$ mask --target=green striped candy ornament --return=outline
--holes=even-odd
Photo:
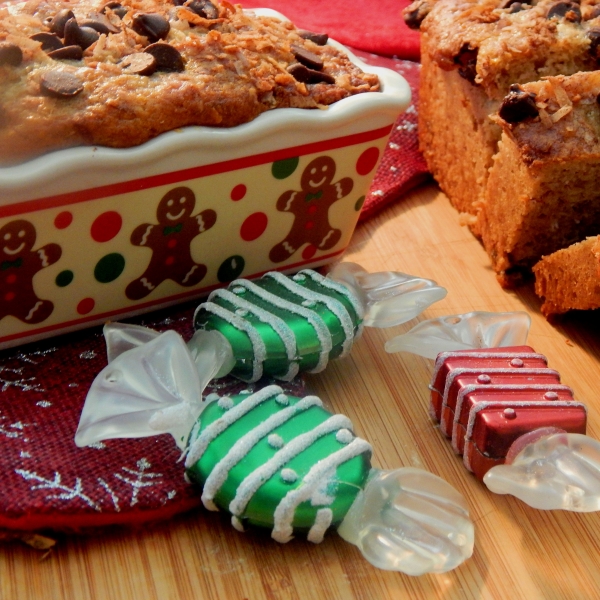
[[[329,527],[338,525],[347,513],[359,492],[364,486],[370,471],[371,445],[354,435],[351,421],[345,415],[333,415],[323,408],[321,400],[315,396],[300,398],[284,394],[279,386],[270,386],[258,392],[223,397],[207,405],[191,435],[186,462],[187,476],[203,487],[202,500],[207,509],[229,511],[235,529],[244,530],[245,524],[272,528],[272,538],[280,542],[288,542],[295,532],[303,532],[311,542],[320,542]]]
[[[234,348],[235,362],[231,374],[245,381],[255,381],[265,374],[289,382],[300,370],[315,373],[323,370],[331,359],[345,356],[350,350],[354,340],[360,333],[364,315],[364,307],[358,295],[345,285],[311,270],[304,270],[291,277],[272,271],[254,282],[242,279],[232,282],[227,289],[216,290],[209,296],[208,301],[199,306],[194,317],[194,324],[197,330],[219,331]]]

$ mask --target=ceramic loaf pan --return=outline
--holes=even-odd
[[[293,271],[305,266],[316,267],[338,258],[347,246],[394,121],[410,100],[410,89],[402,77],[390,70],[369,66],[350,56],[363,70],[378,73],[383,91],[356,95],[342,100],[324,110],[278,109],[263,114],[252,122],[230,129],[191,127],[166,133],[140,146],[127,149],[80,147],[58,151],[17,166],[0,169],[0,349],[159,308],[202,295],[239,277],[252,278],[270,270]]]

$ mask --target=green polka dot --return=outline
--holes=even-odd
[[[125,266],[125,259],[120,253],[112,253],[105,256],[98,261],[94,270],[94,275],[96,280],[101,283],[108,283],[113,281],[119,277],[123,271]]]
[[[59,273],[56,277],[55,282],[58,287],[66,287],[72,282],[74,277],[74,273],[70,270],[64,270]]]
[[[299,162],[299,157],[296,157],[287,159],[274,162],[272,166],[272,172],[273,176],[277,179],[284,179],[290,176],[295,171],[298,166]]]
[[[355,205],[355,209],[356,211],[360,211],[365,201],[365,196],[363,195],[356,201]]]
[[[245,265],[245,261],[242,256],[234,255],[225,260],[220,266],[217,273],[218,280],[222,283],[228,283],[238,278],[243,272]]]

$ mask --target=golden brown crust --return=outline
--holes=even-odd
[[[590,52],[590,40],[587,32],[599,24],[599,18],[584,19],[591,16],[598,0],[582,1],[581,6],[582,20],[572,21],[566,18],[548,18],[549,12],[557,0],[542,0],[530,3],[523,3],[517,12],[512,12],[514,3],[508,3],[501,0],[438,0],[420,26],[430,37],[431,58],[443,68],[450,70],[460,68],[460,55],[467,49],[476,53],[474,80],[476,84],[481,86],[489,97],[499,100],[504,96],[511,84],[532,81],[548,75],[567,74],[596,68],[596,61]]]
[[[112,10],[104,11],[117,32],[99,35],[98,40],[84,50],[82,60],[55,60],[30,35],[51,30],[44,20],[52,17],[61,9],[72,9],[78,23],[101,11],[106,0],[87,2],[58,2],[54,0],[31,0],[18,8],[0,9],[0,42],[18,46],[24,58],[18,66],[0,63],[0,165],[13,164],[57,148],[81,145],[124,147],[140,144],[163,132],[189,125],[229,127],[250,121],[263,112],[278,107],[320,108],[353,94],[379,90],[379,84],[376,75],[364,73],[333,47],[318,45],[301,37],[293,25],[276,19],[245,14],[240,7],[215,0],[211,3],[218,9],[218,18],[205,19],[184,6],[156,0],[121,0],[127,12],[122,18]],[[169,22],[168,35],[162,41],[179,51],[185,67],[181,72],[158,70],[150,75],[128,73],[121,64],[123,57],[144,51],[152,40],[134,30],[133,17],[140,13],[157,14]],[[301,82],[288,71],[288,67],[299,64],[294,45],[319,56],[323,63],[322,72],[335,82]],[[82,84],[82,91],[70,97],[54,97],[44,92],[42,80],[47,72],[61,70],[74,75]]]
[[[584,310],[600,308],[600,237],[595,236],[545,257],[532,268],[536,278],[535,286],[537,295],[545,299],[541,309],[545,316],[564,313],[574,309]]]

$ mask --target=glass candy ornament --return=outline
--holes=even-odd
[[[315,395],[299,398],[285,394],[279,386],[269,386],[257,392],[221,397],[214,394],[201,401],[208,375],[201,381],[191,352],[180,336],[170,330],[120,353],[95,379],[88,395],[75,438],[77,446],[85,446],[104,439],[120,437],[140,437],[170,432],[180,447],[185,448],[187,477],[203,487],[202,500],[207,509],[229,511],[234,528],[242,531],[247,524],[272,528],[272,538],[285,543],[297,535],[306,535],[311,542],[320,542],[330,527],[340,528],[343,537],[357,545],[369,561],[378,567],[417,575],[428,572],[444,572],[455,568],[472,555],[474,532],[465,501],[455,489],[434,475],[411,468],[380,472],[370,467],[371,445],[353,434],[353,425],[346,416],[330,414]]]
[[[340,263],[325,277],[313,270],[304,270],[291,277],[275,272],[268,273],[256,281],[236,280],[225,289],[217,289],[198,308],[194,316],[194,325],[198,331],[190,343],[191,347],[204,346],[211,341],[202,332],[217,331],[230,343],[234,363],[219,371],[219,376],[229,372],[243,381],[254,382],[265,374],[288,382],[300,371],[315,373],[324,370],[330,359],[346,356],[364,326],[377,327],[391,327],[412,319],[433,303],[446,297],[447,291],[432,281],[397,272],[368,273],[355,263]]]
[[[412,353],[429,358],[434,358],[442,351],[524,345],[532,322],[527,313],[519,311],[507,313],[475,312],[458,315],[450,315],[424,321],[418,324],[407,333],[388,340],[385,346],[386,352],[393,353],[402,351]]]
[[[531,319],[526,313],[475,313],[453,315],[422,322],[407,333],[386,343],[387,352],[405,351],[436,359],[431,385],[430,413],[440,424],[440,429],[452,442],[453,449],[463,456],[464,465],[496,493],[513,495],[534,508],[586,512],[600,510],[600,443],[586,435],[586,410],[583,404],[575,400],[571,389],[561,383],[559,374],[548,367],[547,358],[525,345]]]
[[[506,464],[494,467],[487,472],[483,480],[489,489],[495,493],[513,495],[532,507],[546,510],[561,509],[577,512],[591,512],[600,510],[600,442],[588,436],[555,430],[529,440],[517,440],[513,446],[521,446],[520,451],[514,456],[507,457]]]

